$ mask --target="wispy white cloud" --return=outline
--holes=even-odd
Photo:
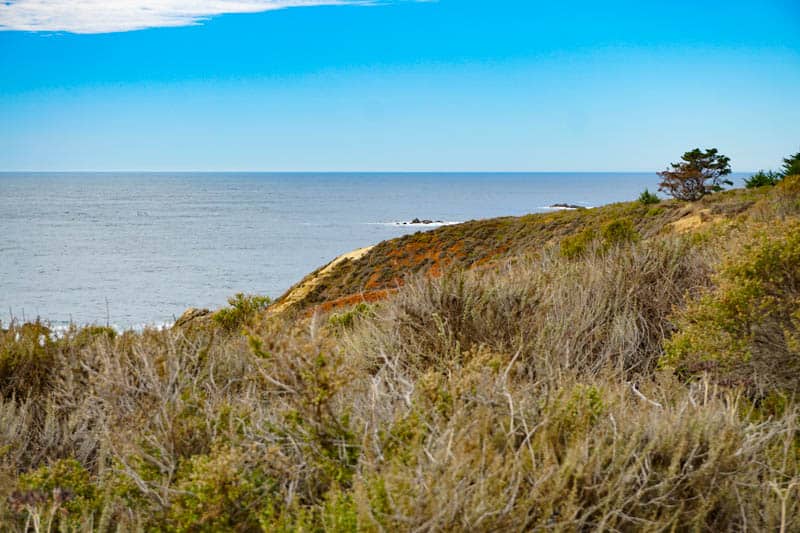
[[[0,30],[40,31],[82,33],[105,33],[131,31],[149,28],[194,25],[216,15],[236,13],[252,13],[296,7],[303,7],[327,5],[366,5],[375,4],[377,0],[0,0]]]

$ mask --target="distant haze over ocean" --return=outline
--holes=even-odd
[[[547,211],[546,206],[561,202],[591,206],[635,199],[645,187],[655,192],[659,178],[653,173],[430,173],[0,173],[0,307],[4,324],[11,314],[18,319],[39,316],[57,326],[69,323],[106,323],[106,318],[119,329],[170,322],[188,306],[218,308],[235,292],[257,293],[277,297],[306,274],[345,252],[412,232],[429,229],[393,224],[418,218],[452,222]],[[738,187],[742,176],[734,176]]]

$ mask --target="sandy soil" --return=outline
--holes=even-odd
[[[270,313],[280,313],[286,310],[293,304],[302,300],[326,277],[340,264],[345,261],[350,261],[359,259],[369,252],[375,246],[369,246],[352,251],[336,258],[318,272],[305,278],[282,298],[269,308]]]
[[[676,221],[669,224],[677,233],[687,233],[695,230],[719,218],[720,217],[713,217],[709,209],[703,209],[695,213],[687,215]]]

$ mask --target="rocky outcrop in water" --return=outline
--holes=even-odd
[[[414,218],[412,221],[408,222],[403,222],[403,225],[415,225],[420,224],[418,225],[432,224],[436,223],[437,224],[441,224],[445,223],[441,220],[436,220],[424,219]]]
[[[557,209],[575,209],[573,210],[582,209],[586,209],[586,207],[584,206],[574,204],[562,203],[557,203],[549,206],[550,208]]]

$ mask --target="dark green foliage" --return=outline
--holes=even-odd
[[[263,311],[267,309],[271,302],[271,298],[264,296],[250,295],[246,295],[242,293],[238,293],[228,300],[229,307],[218,310],[213,316],[213,320],[223,328],[229,331],[234,331],[244,326],[249,324]]]
[[[656,194],[652,193],[647,189],[645,189],[638,198],[638,202],[644,205],[649,205],[656,204],[660,202],[660,198]]]
[[[774,186],[784,177],[783,175],[772,171],[765,171],[761,170],[750,177],[745,179],[745,185],[747,189],[767,186]]]
[[[723,178],[731,173],[730,158],[720,154],[716,148],[708,149],[704,151],[697,148],[684,154],[680,162],[670,164],[671,169],[657,173],[663,179],[659,185],[659,190],[680,200],[687,201],[696,201],[708,194],[722,190],[722,185],[733,185],[731,181]]]
[[[800,151],[798,153],[783,159],[783,164],[780,172],[759,170],[758,172],[749,178],[745,179],[745,184],[747,188],[754,188],[766,186],[774,186],[783,179],[790,176],[800,175]]]
[[[797,175],[800,175],[800,152],[795,154],[788,157],[783,160],[782,175],[785,177]]]

